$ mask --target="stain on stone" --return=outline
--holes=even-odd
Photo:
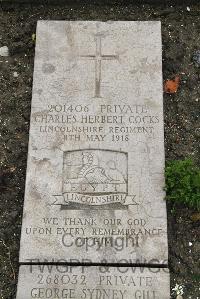
[[[45,63],[44,65],[43,63],[42,69],[43,73],[47,74],[51,74],[52,73],[55,71],[55,66],[49,63]]]
[[[41,95],[43,91],[42,89],[38,89],[37,92],[40,96]]]
[[[35,200],[36,199],[37,200],[41,200],[41,196],[39,191],[38,191],[36,186],[33,186],[30,191],[30,194],[31,198]]]

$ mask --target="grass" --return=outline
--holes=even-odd
[[[194,209],[200,212],[200,168],[194,164],[193,159],[186,159],[184,160],[180,160],[170,161],[166,163],[165,173],[166,181],[166,199],[170,201],[175,204],[178,203],[182,203],[189,207]]]

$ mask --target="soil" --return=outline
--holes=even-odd
[[[164,93],[165,129],[165,145],[166,159],[181,159],[191,155],[198,164],[200,158],[200,64],[193,61],[193,56],[200,48],[200,4],[189,6],[172,6],[130,5],[82,4],[73,4],[54,6],[9,5],[1,2],[0,21],[0,47],[8,46],[10,53],[9,57],[0,57],[0,84],[1,95],[0,110],[1,114],[0,127],[1,146],[0,151],[1,174],[0,179],[0,192],[1,196],[0,205],[0,299],[7,299],[15,298],[16,287],[17,283],[19,245],[22,216],[28,143],[33,67],[35,42],[33,36],[35,32],[37,19],[68,20],[161,20],[162,24],[163,52],[163,71],[164,81],[180,75],[180,85],[177,92],[173,94]],[[200,239],[199,220],[190,219],[194,212],[183,206],[172,207],[168,203],[169,264],[171,273],[171,289],[177,283],[184,286],[184,299],[197,299],[200,295],[200,267],[199,263],[200,257]],[[174,295],[172,290],[172,299]]]

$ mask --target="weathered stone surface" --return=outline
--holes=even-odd
[[[45,298],[49,298],[53,299],[60,298],[89,299],[170,299],[169,275],[167,269],[149,268],[126,268],[96,267],[92,266],[88,267],[50,266],[21,266],[20,268],[18,290],[17,295],[17,299]]]
[[[162,81],[161,35],[159,22],[85,22],[39,21],[37,29],[37,41],[35,63],[31,121],[25,198],[20,255],[20,262],[29,262],[33,259],[48,262],[55,262],[59,260],[83,262],[100,262],[104,260],[110,263],[165,263],[168,255],[167,240],[166,211],[163,188],[164,184],[164,155]]]

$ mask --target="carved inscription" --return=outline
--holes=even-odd
[[[54,299],[64,298],[77,299],[160,299],[158,298],[169,299],[169,293],[166,291],[169,287],[169,278],[167,269],[151,268],[118,267],[114,268],[106,266],[94,267],[90,267],[84,266],[80,267],[68,266],[49,266],[41,265],[33,266],[21,266],[20,273],[20,279],[19,284],[22,288],[18,290],[18,295],[17,299],[47,298]],[[27,287],[24,291],[23,287],[25,283]]]
[[[83,106],[85,105],[61,105],[51,104],[46,107],[45,113],[33,113],[33,121],[40,133],[47,134],[62,134],[64,141],[68,142],[69,141],[78,142],[82,141],[91,142],[99,141],[116,142],[127,142],[135,137],[135,135],[142,134],[148,136],[152,136],[155,130],[156,126],[160,122],[159,114],[154,112],[151,108],[146,105],[103,105],[96,103],[99,114],[92,114],[93,109],[92,105]]]

